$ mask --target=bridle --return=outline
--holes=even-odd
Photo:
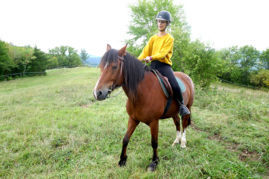
[[[121,75],[122,77],[123,70],[124,56],[118,56],[118,60],[120,60],[120,72],[118,76],[117,75],[117,79],[115,83],[110,87],[108,93],[109,91],[109,94],[115,89],[121,86],[122,85],[117,85],[121,82],[119,82]]]

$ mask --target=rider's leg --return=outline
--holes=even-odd
[[[173,90],[174,96],[174,97],[177,101],[179,104],[179,112],[182,118],[183,117],[188,117],[189,114],[190,116],[190,112],[188,109],[183,103],[183,97],[181,92],[181,88],[179,86],[175,77],[172,69],[170,65],[163,63],[162,63],[158,61],[152,61],[151,66],[153,69],[157,69],[161,74],[167,77],[170,84]]]

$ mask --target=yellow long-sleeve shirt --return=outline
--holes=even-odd
[[[171,35],[167,33],[167,34],[163,36],[153,35],[148,42],[139,56],[138,59],[141,60],[147,57],[147,56],[151,56],[152,58],[152,60],[157,60],[161,62],[169,64],[171,66],[172,66],[172,62],[171,59],[173,51],[173,45],[174,39]]]

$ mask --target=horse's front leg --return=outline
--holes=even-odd
[[[159,162],[158,154],[157,150],[158,146],[158,134],[159,122],[160,121],[156,120],[152,122],[151,121],[150,126],[152,139],[151,140],[153,151],[153,156],[152,161],[148,167],[148,170],[151,171],[155,171]]]
[[[126,152],[127,146],[129,142],[129,140],[134,131],[139,123],[139,121],[137,121],[131,118],[129,118],[128,124],[128,128],[123,140],[122,150],[119,163],[118,163],[120,167],[125,166],[127,158]]]

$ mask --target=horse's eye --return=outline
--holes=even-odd
[[[117,66],[112,66],[112,70],[116,70],[117,68]]]

